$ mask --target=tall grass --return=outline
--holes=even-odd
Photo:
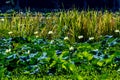
[[[19,13],[17,14],[13,13],[11,17],[12,18],[8,18],[8,17],[5,13],[4,15],[3,13],[4,17],[3,19],[0,19],[0,36],[3,37],[4,37],[6,33],[8,36],[8,32],[11,31],[13,32],[13,34],[9,36],[21,36],[25,37],[30,36],[37,36],[41,38],[49,38],[47,39],[62,38],[68,36],[71,41],[72,42],[79,41],[78,36],[82,35],[84,36],[83,40],[85,40],[89,38],[90,37],[95,37],[97,41],[101,35],[109,35],[107,34],[115,35],[115,30],[120,30],[120,16],[115,13],[110,12],[106,11],[107,12],[97,11],[82,11],[80,12],[76,10],[73,10],[69,11],[63,11],[56,13],[51,13],[46,17],[41,13],[36,13],[36,15],[34,15],[28,12],[24,14]],[[48,34],[50,30],[51,32],[52,30],[53,34]],[[39,33],[35,34],[33,33],[37,31]]]

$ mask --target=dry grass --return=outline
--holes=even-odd
[[[115,13],[110,12],[94,11],[84,11],[78,12],[77,10],[73,10],[71,11],[62,12],[56,13],[52,13],[47,16],[49,17],[44,17],[42,13],[38,13],[33,17],[34,16],[30,13],[23,14],[19,13],[15,15],[14,13],[10,20],[10,17],[8,20],[8,16],[5,14],[4,13],[5,18],[0,20],[0,31],[4,31],[0,33],[1,34],[7,34],[9,30],[10,31],[11,31],[15,34],[11,36],[25,36],[23,37],[32,36],[38,36],[42,38],[54,39],[55,38],[62,38],[66,36],[68,36],[72,42],[79,41],[78,36],[82,35],[84,36],[84,40],[88,39],[90,37],[95,37],[97,41],[101,35],[106,35],[110,34],[113,35],[116,33],[113,31],[118,30],[120,30],[120,16]],[[48,34],[49,31],[51,31],[54,33],[52,34]],[[38,34],[34,35],[34,31],[35,32],[38,31]]]

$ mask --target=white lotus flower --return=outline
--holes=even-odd
[[[27,53],[30,54],[30,50],[29,49]]]
[[[7,53],[11,52],[11,49],[6,49],[5,53],[6,52]]]
[[[69,49],[70,51],[74,50],[74,47],[72,45]]]
[[[93,40],[94,38],[95,37],[90,37],[89,40]]]
[[[53,31],[49,31],[48,34],[53,34]]]
[[[54,40],[52,40],[51,39],[50,44],[53,44],[54,42]]]
[[[36,34],[34,35],[38,34],[38,31],[37,31],[33,33]]]
[[[116,33],[119,33],[120,31],[119,30],[115,30]]]
[[[36,35],[36,39],[37,38],[40,36]]]
[[[64,37],[64,40],[69,40],[69,38],[68,37]]]
[[[11,30],[10,32],[8,32],[9,35],[13,33]]]
[[[4,18],[3,18],[0,20],[4,22]]]
[[[83,35],[79,36],[78,35],[78,39],[82,39],[83,37]]]

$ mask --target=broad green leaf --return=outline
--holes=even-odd
[[[91,54],[89,54],[87,58],[89,59],[87,60],[92,60],[93,59],[93,55]]]
[[[69,70],[70,69],[73,73],[75,70],[75,65],[74,64],[68,63]]]
[[[86,57],[90,54],[86,51],[85,51],[81,54],[85,55],[83,56]]]
[[[78,80],[83,80],[83,77],[79,75],[77,77]]]
[[[103,61],[99,61],[98,60],[97,65],[102,66],[103,66],[104,61],[103,63]]]
[[[53,61],[50,65],[50,67],[53,67],[56,63],[56,61]]]
[[[104,62],[109,63],[113,60],[109,58],[109,59],[104,60],[106,61]]]

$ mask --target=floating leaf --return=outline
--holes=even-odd
[[[98,60],[97,65],[102,66],[103,66],[104,61],[103,63],[103,61],[99,61]]]
[[[87,60],[92,60],[93,59],[93,55],[89,54],[87,58],[89,59]]]
[[[77,78],[77,80],[84,80],[82,76],[78,75]]]
[[[85,55],[83,56],[86,57],[90,54],[86,51],[85,51],[81,54]]]

